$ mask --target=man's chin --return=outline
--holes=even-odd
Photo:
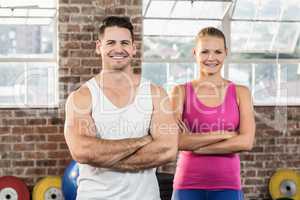
[[[122,64],[124,65],[113,65],[109,68],[113,70],[117,70],[121,71],[127,68],[128,67],[129,67],[128,63],[127,65]]]

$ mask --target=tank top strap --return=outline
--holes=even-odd
[[[227,91],[225,102],[230,103],[228,104],[237,103],[237,98],[236,89],[236,85],[232,82],[230,82],[228,86]]]
[[[185,87],[185,101],[186,101],[191,98],[191,97],[193,94],[193,87],[192,82],[188,82],[184,85]]]
[[[143,78],[142,76],[140,82],[140,83],[137,95],[138,99],[140,96],[147,95],[151,95],[151,86],[150,81],[147,81],[149,80]]]
[[[101,91],[97,85],[97,83],[95,79],[96,78],[91,78],[93,79],[88,80],[85,84],[88,88],[91,94],[92,100],[92,105],[93,111],[96,106],[98,102],[99,103],[98,101],[100,96]]]

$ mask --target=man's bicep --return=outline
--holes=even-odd
[[[80,98],[79,94],[73,93],[69,96],[69,97],[66,104],[66,116],[65,127],[67,131],[72,133],[73,134],[78,135],[95,136],[96,134],[96,129],[95,124],[91,116],[91,111],[90,100],[86,98],[84,99]]]

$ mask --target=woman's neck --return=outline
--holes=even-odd
[[[211,83],[215,85],[223,85],[225,81],[223,77],[219,74],[221,73],[211,74],[205,74],[200,72],[200,75],[198,80],[201,82],[206,82]]]

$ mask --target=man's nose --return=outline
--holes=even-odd
[[[122,44],[118,43],[116,43],[114,50],[117,51],[121,52],[123,49],[123,48]]]

